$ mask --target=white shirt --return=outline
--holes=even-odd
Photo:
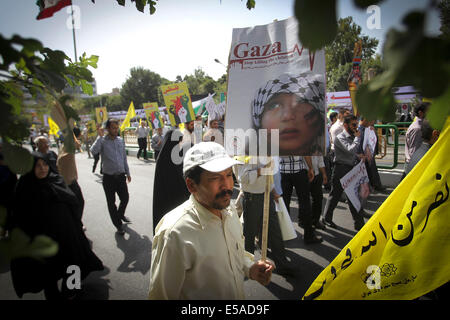
[[[146,138],[148,136],[150,129],[147,127],[141,127],[141,126],[137,128],[136,131],[138,138]]]
[[[218,129],[209,128],[206,132],[203,137],[203,141],[212,141],[211,138],[214,137],[214,142],[221,144],[223,147],[224,143],[224,140],[222,132]]]
[[[251,163],[237,166],[238,172],[238,177],[242,191],[250,193],[259,194],[264,193],[265,189],[267,176],[263,175],[258,176],[257,170],[265,166],[261,163],[255,164],[249,164]],[[274,187],[272,184],[271,191]]]
[[[344,131],[344,122],[338,119],[331,127],[330,130],[330,136],[331,150],[335,151],[334,150],[334,143],[336,140],[337,135]]]
[[[324,168],[325,166],[323,158],[323,156],[311,156],[311,160],[315,176],[319,174],[319,168]]]
[[[192,134],[185,128],[183,133],[183,137],[180,143],[182,145],[183,145],[187,143],[192,143]]]
[[[213,214],[196,201],[192,194],[189,199],[181,205],[165,215],[156,227],[152,247],[151,273],[149,299],[181,299],[198,300],[215,299],[222,300],[245,299],[244,284],[244,277],[249,275],[249,269],[253,264],[254,256],[244,250],[244,239],[242,231],[242,225],[232,205],[222,212],[222,220]]]

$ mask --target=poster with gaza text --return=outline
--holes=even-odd
[[[325,85],[325,59],[324,50],[312,52],[302,46],[298,39],[298,24],[296,19],[294,17],[255,27],[233,29],[232,40],[229,62],[228,96],[225,123],[225,147],[230,155],[323,155],[325,151],[326,98]]]
[[[183,123],[189,122],[195,120],[195,114],[193,109],[191,100],[187,85],[185,82],[179,82],[161,86],[161,88],[164,99],[171,124],[173,126]]]

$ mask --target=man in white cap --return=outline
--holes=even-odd
[[[191,196],[187,201],[165,215],[156,227],[153,239],[149,299],[245,299],[244,278],[247,277],[265,285],[269,284],[274,266],[270,261],[253,262],[253,255],[245,251],[241,223],[234,209],[230,204],[233,186],[232,166],[241,163],[232,159],[221,145],[213,142],[202,142],[195,145],[187,151],[183,161],[183,172],[186,184]]]

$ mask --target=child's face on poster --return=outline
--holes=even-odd
[[[317,124],[320,114],[316,112],[313,106],[308,103],[302,102],[301,99],[294,94],[286,93],[281,93],[273,96],[265,105],[265,110],[262,119],[262,128],[270,130],[279,129],[279,155],[307,155],[310,147],[317,137],[319,128]]]

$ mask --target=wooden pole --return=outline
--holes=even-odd
[[[273,183],[273,170],[271,174],[266,175],[266,183],[264,196],[263,219],[262,229],[261,250],[261,260],[266,262],[267,256],[268,233],[269,215],[270,201],[270,197],[271,187]],[[273,159],[270,159],[270,167],[266,170],[273,169]]]

